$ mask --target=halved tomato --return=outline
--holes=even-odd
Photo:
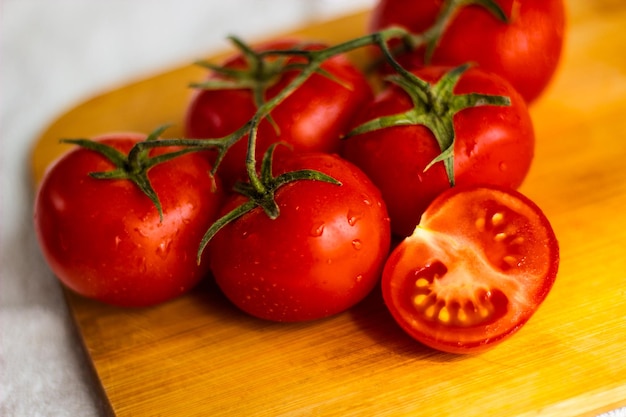
[[[398,324],[413,338],[435,349],[455,353],[468,353],[482,351],[508,338],[526,323],[546,297],[556,278],[559,261],[558,243],[551,225],[539,207],[519,192],[508,188],[475,185],[465,187],[457,186],[443,193],[428,207],[414,233],[399,244],[387,260],[382,277],[382,289],[386,304]]]

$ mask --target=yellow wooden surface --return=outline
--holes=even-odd
[[[386,311],[378,291],[352,310],[323,321],[300,324],[276,324],[253,319],[235,309],[208,282],[187,296],[161,306],[139,310],[115,309],[68,294],[69,305],[114,415],[119,416],[491,416],[591,416],[626,404],[626,53],[626,4],[621,0],[570,0],[568,41],[560,70],[549,91],[532,108],[537,134],[536,160],[522,191],[539,204],[551,220],[561,244],[562,262],[555,286],[540,310],[516,336],[489,352],[466,357],[434,352],[412,341],[400,331]],[[150,130],[164,122],[180,123],[170,134],[177,135],[188,94],[185,83],[203,77],[203,70],[186,66],[94,98],[63,115],[42,136],[33,151],[35,180],[61,148],[56,143],[59,137],[87,136],[112,130]],[[362,33],[365,15],[361,14],[303,30],[306,35],[336,41]]]

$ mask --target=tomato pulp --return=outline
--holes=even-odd
[[[526,323],[548,294],[556,278],[559,260],[558,243],[549,222],[537,206],[517,191],[491,186],[454,187],[437,198],[424,214],[420,223],[413,234],[405,239],[392,253],[386,263],[382,279],[383,294],[387,306],[398,324],[413,338],[435,349],[455,353],[469,353],[482,351],[507,339]]]

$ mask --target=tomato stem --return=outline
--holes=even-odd
[[[258,206],[273,220],[280,215],[280,210],[275,200],[275,192],[284,185],[296,181],[307,180],[327,182],[336,185],[342,185],[339,181],[319,171],[306,169],[287,172],[274,177],[272,173],[272,160],[275,148],[283,143],[278,142],[271,145],[263,156],[259,178],[255,171],[255,177],[260,184],[237,182],[234,187],[235,191],[247,197],[248,201],[236,207],[214,222],[204,235],[201,241],[197,254],[197,263],[201,262],[202,253],[215,234],[229,223],[244,215]]]
[[[455,132],[453,120],[456,113],[467,108],[485,105],[507,106],[511,104],[509,97],[472,93],[458,95],[454,93],[454,89],[464,72],[470,68],[471,64],[465,64],[452,69],[445,74],[438,82],[432,85],[400,67],[390,55],[390,62],[398,66],[398,74],[388,77],[388,80],[405,91],[412,101],[412,107],[404,112],[373,119],[358,126],[350,132],[346,137],[362,134],[389,127],[398,126],[422,125],[428,128],[432,133],[442,152],[423,168],[425,172],[438,162],[443,162],[450,185],[455,186],[454,163],[454,154]],[[386,45],[382,50],[389,53]]]
[[[99,153],[113,164],[114,168],[110,171],[90,172],[90,176],[97,179],[120,180],[128,180],[134,183],[153,203],[158,211],[161,223],[163,220],[163,210],[159,199],[148,178],[148,172],[152,167],[191,152],[195,152],[199,148],[205,148],[207,144],[190,143],[188,147],[151,157],[149,155],[150,148],[168,146],[168,142],[179,147],[182,141],[177,139],[173,140],[159,140],[160,136],[170,125],[163,125],[151,132],[145,140],[136,143],[126,155],[113,147],[104,143],[84,138],[68,139],[61,139],[62,143],[74,144]]]
[[[391,40],[400,41],[405,49],[413,50],[426,46],[426,63],[431,59],[438,42],[449,23],[462,6],[477,5],[486,8],[498,19],[507,22],[507,17],[494,0],[446,0],[434,25],[421,34],[414,34],[401,27],[391,27],[321,49],[296,48],[256,52],[247,44],[235,36],[228,37],[241,52],[248,65],[246,69],[229,68],[203,61],[196,63],[225,77],[191,84],[193,88],[214,89],[251,89],[257,110],[250,120],[234,132],[220,138],[190,138],[158,139],[167,126],[156,129],[145,141],[137,143],[126,156],[112,147],[85,139],[66,139],[61,141],[79,145],[99,152],[113,163],[116,168],[110,171],[90,173],[92,177],[106,179],[127,179],[132,181],[153,201],[162,221],[163,216],[161,204],[148,179],[147,172],[151,167],[187,153],[211,149],[217,150],[217,157],[211,171],[213,176],[230,147],[247,135],[248,139],[245,164],[249,183],[236,183],[235,190],[250,199],[214,223],[204,236],[198,252],[198,262],[207,243],[225,225],[258,206],[262,207],[270,218],[276,218],[280,212],[273,196],[277,189],[290,182],[300,180],[318,180],[340,185],[335,179],[318,171],[302,170],[273,177],[271,171],[272,157],[276,144],[272,145],[264,155],[260,175],[256,169],[256,144],[259,125],[266,118],[279,134],[279,128],[271,116],[271,111],[316,72],[342,85],[342,81],[320,67],[328,59],[372,44],[381,49],[384,57],[398,74],[389,80],[406,90],[413,102],[413,108],[405,113],[373,120],[353,130],[349,135],[354,135],[377,129],[404,124],[424,124],[432,130],[442,151],[425,169],[440,161],[445,164],[450,183],[454,184],[453,161],[454,128],[452,122],[453,115],[461,109],[478,105],[508,105],[508,98],[473,94],[455,96],[451,92],[466,66],[458,67],[433,86],[413,75],[398,63],[388,45]],[[268,101],[265,97],[266,91],[284,72],[293,70],[299,71],[289,84]],[[182,149],[149,158],[150,148],[176,146]],[[289,62],[288,57],[305,57],[306,63]]]
[[[256,53],[240,41],[236,41],[249,61],[259,65],[268,57],[276,57],[301,56],[307,58],[307,64],[296,66],[300,71],[291,82],[270,100],[264,101],[256,97],[257,111],[248,123],[235,134],[220,139],[226,143],[219,147],[219,156],[214,169],[218,166],[221,159],[231,145],[247,133],[248,139],[245,165],[250,183],[237,183],[234,190],[249,198],[247,202],[228,213],[212,225],[203,237],[198,253],[198,263],[205,247],[215,234],[227,224],[256,207],[261,207],[270,218],[278,218],[279,210],[274,197],[276,190],[286,183],[304,179],[325,181],[338,184],[334,179],[320,172],[307,170],[287,173],[275,178],[271,174],[271,159],[276,144],[271,145],[264,156],[260,176],[256,169],[256,146],[258,127],[262,120],[270,117],[270,112],[315,73],[335,79],[321,69],[322,63],[332,57],[369,45],[376,45],[382,50],[386,59],[399,74],[396,81],[400,85],[413,85],[410,90],[414,96],[415,110],[407,116],[411,123],[425,123],[435,131],[442,150],[441,158],[446,166],[451,183],[454,182],[451,147],[454,141],[454,131],[451,120],[453,113],[447,118],[428,118],[428,108],[434,108],[437,115],[445,114],[448,109],[459,111],[454,104],[479,102],[479,100],[461,99],[451,104],[444,100],[440,100],[438,94],[453,88],[455,84],[443,79],[439,91],[406,70],[395,60],[388,46],[388,42],[393,39],[398,39],[411,48],[417,48],[428,40],[428,36],[412,34],[399,26],[386,29],[319,50],[292,49],[278,50],[267,50]],[[394,124],[406,122],[401,120],[381,119],[373,122],[379,128],[388,123]],[[269,77],[256,67],[257,77],[266,81]],[[296,68],[285,63],[282,71]],[[484,102],[489,102],[490,98],[479,97]],[[217,144],[206,142],[207,146]]]
[[[258,193],[265,193],[267,186],[259,177],[256,170],[256,143],[258,127],[262,120],[269,117],[272,110],[282,102],[314,73],[320,73],[326,76],[330,75],[321,69],[321,65],[331,57],[351,51],[361,47],[373,44],[385,45],[390,38],[407,38],[406,42],[415,43],[409,32],[401,28],[395,27],[344,42],[334,46],[318,50],[293,49],[277,50],[267,50],[256,53],[240,40],[236,41],[237,46],[241,48],[250,63],[254,63],[253,71],[257,73],[257,77],[264,81],[265,75],[259,75],[261,66],[267,57],[274,56],[279,56],[283,57],[296,55],[306,57],[308,64],[297,66],[302,69],[291,82],[270,100],[264,101],[260,99],[255,99],[257,106],[257,111],[250,121],[248,127],[248,142],[245,165],[250,182]],[[260,90],[264,92],[266,85]],[[255,94],[260,89],[255,89]]]

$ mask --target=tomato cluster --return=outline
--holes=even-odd
[[[535,137],[527,104],[542,92],[557,65],[563,34],[563,9],[561,1],[449,0],[418,1],[382,0],[372,12],[371,33],[335,46],[292,39],[278,40],[252,47],[233,37],[240,51],[221,65],[206,63],[210,76],[199,84],[186,109],[185,138],[161,140],[162,128],[149,135],[111,134],[99,138],[67,140],[79,146],[51,165],[40,185],[35,204],[35,225],[42,251],[52,270],[67,287],[87,297],[119,306],[147,306],[163,302],[189,291],[202,279],[214,279],[225,296],[250,315],[273,321],[313,320],[340,313],[360,302],[380,282],[387,307],[400,326],[412,337],[436,349],[458,353],[476,352],[497,344],[519,329],[545,299],[556,277],[559,259],[557,239],[541,208],[517,191],[532,165]],[[372,62],[384,61],[369,74],[352,64],[345,52],[374,45]],[[482,21],[487,43],[473,24]]]

